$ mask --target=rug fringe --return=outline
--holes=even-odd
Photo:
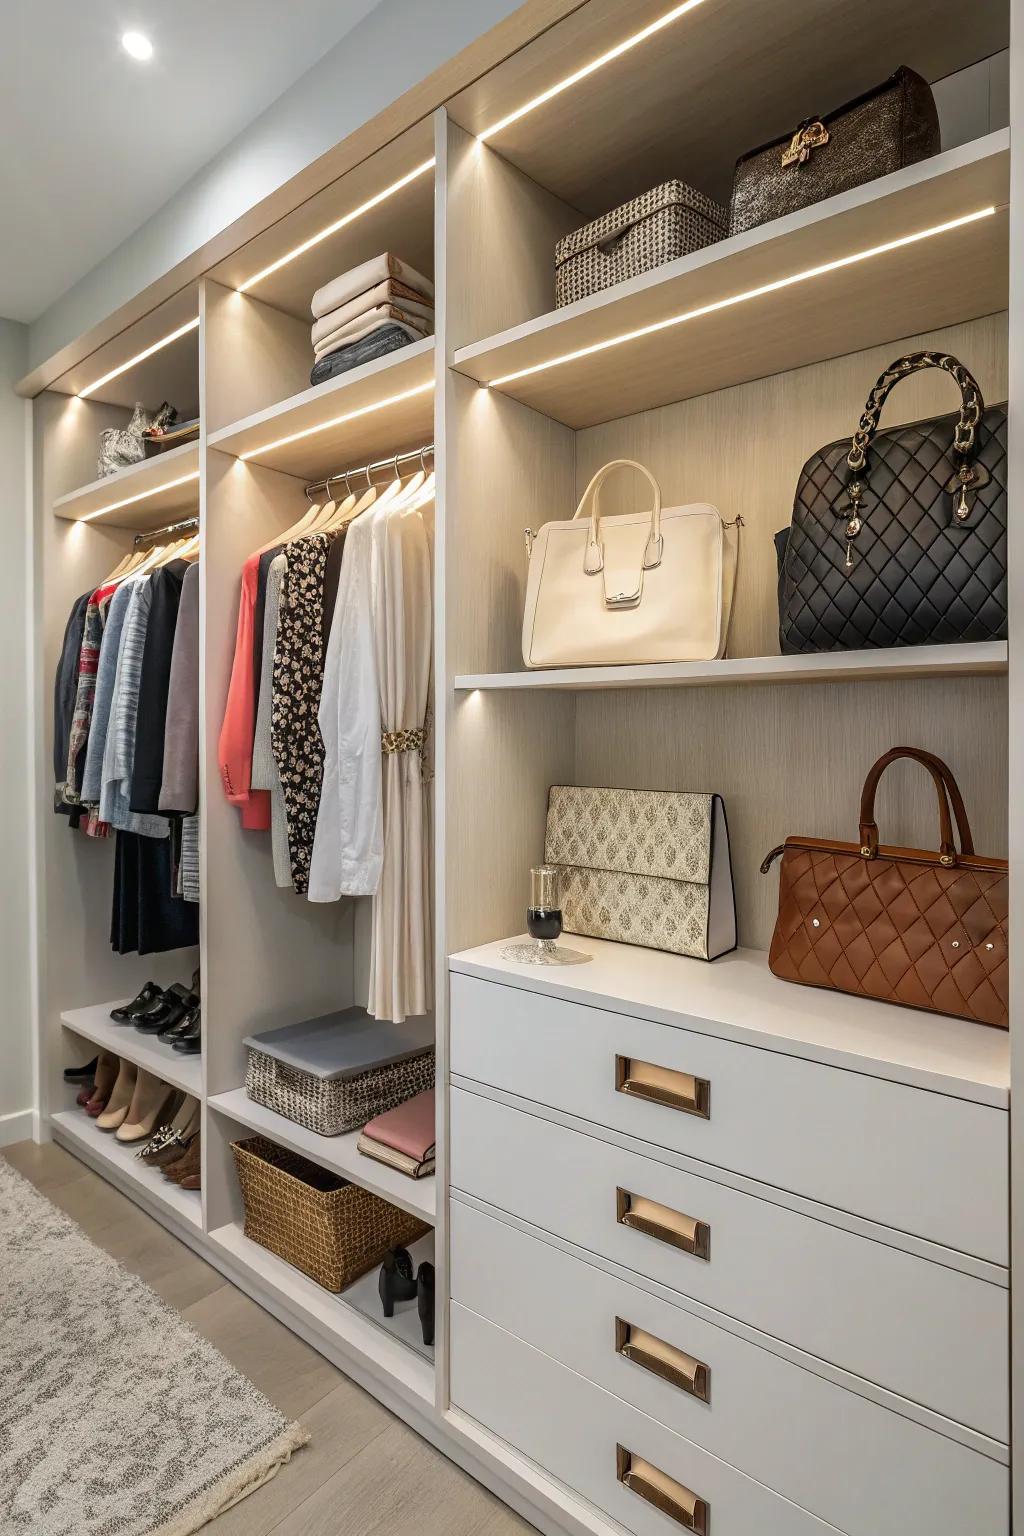
[[[193,1536],[211,1521],[268,1483],[289,1460],[294,1452],[308,1443],[311,1437],[299,1423],[293,1422],[268,1445],[248,1458],[166,1522],[148,1532],[145,1536]]]

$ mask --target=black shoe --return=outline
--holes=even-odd
[[[191,1012],[187,1023],[180,1030],[175,1032],[171,1042],[175,1051],[188,1054],[198,1054],[201,1050],[202,1041],[201,1020],[201,1010],[197,1005]]]
[[[200,1016],[201,1011],[200,1004],[193,998],[191,1004],[185,1013],[173,1023],[166,1026],[158,1032],[158,1038],[168,1043],[173,1043],[191,1030],[194,1024]]]
[[[64,1081],[70,1084],[92,1082],[98,1063],[98,1058],[94,1057],[92,1061],[81,1067],[66,1067],[63,1073]]]
[[[161,999],[132,1020],[136,1028],[144,1033],[151,1034],[162,1033],[181,1020],[196,1004],[196,998],[180,984],[176,984],[165,993]]]
[[[426,1346],[433,1346],[434,1338],[435,1287],[435,1270],[433,1264],[426,1261],[420,1264],[417,1276],[417,1303],[423,1341]]]
[[[396,1248],[387,1252],[380,1271],[378,1287],[384,1316],[390,1319],[394,1314],[394,1306],[397,1301],[410,1301],[417,1296],[417,1282],[413,1275],[412,1259],[405,1248]]]
[[[139,1015],[162,1000],[164,995],[162,990],[154,981],[148,981],[136,997],[126,1004],[111,1010],[110,1018],[117,1023],[130,1023]]]

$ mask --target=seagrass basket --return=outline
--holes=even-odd
[[[247,1237],[284,1259],[329,1291],[339,1292],[380,1263],[389,1247],[408,1245],[430,1229],[421,1221],[379,1197],[258,1135],[231,1144],[245,1208],[244,1232]]]

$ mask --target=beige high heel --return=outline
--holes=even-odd
[[[138,1072],[135,1064],[122,1058],[118,1074],[104,1112],[95,1119],[97,1127],[105,1131],[115,1131],[126,1119],[130,1108],[135,1089]]]
[[[116,1136],[119,1141],[130,1144],[148,1139],[152,1134],[160,1117],[176,1091],[155,1075],[141,1068],[137,1074],[135,1088],[127,1115],[116,1131]]]

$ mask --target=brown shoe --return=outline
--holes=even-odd
[[[201,1166],[200,1157],[200,1136],[198,1132],[189,1142],[184,1155],[176,1161],[163,1166],[164,1176],[173,1182],[180,1184],[182,1179],[191,1175],[199,1175]]]
[[[201,1175],[197,1173],[188,1175],[180,1180],[180,1187],[184,1189],[197,1191],[201,1189]]]

